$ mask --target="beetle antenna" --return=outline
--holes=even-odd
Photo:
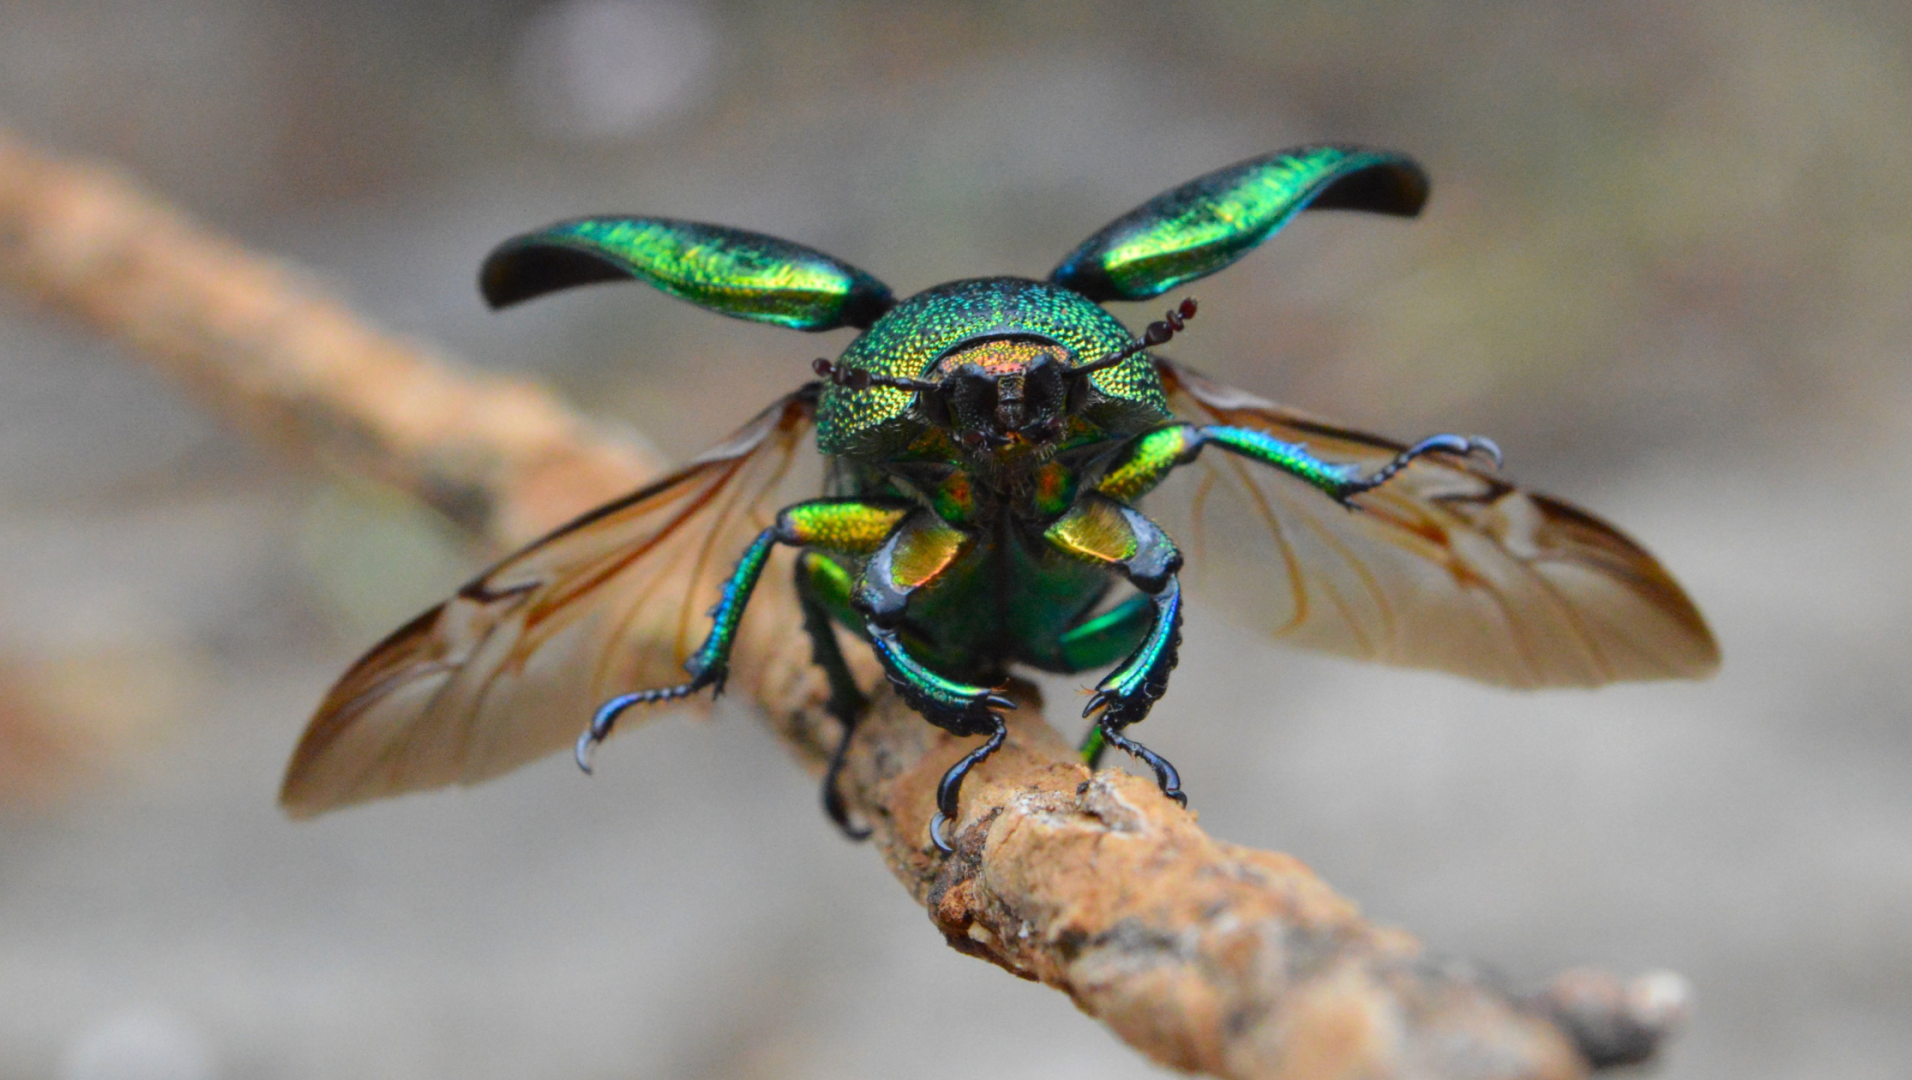
[[[1090,363],[1069,369],[1065,374],[1072,377],[1086,375],[1120,363],[1144,349],[1164,344],[1184,328],[1187,321],[1197,313],[1197,303],[1193,297],[1186,297],[1175,307],[1166,311],[1164,319],[1149,323],[1142,336],[1115,352]]]
[[[848,367],[836,364],[825,358],[817,358],[811,366],[815,372],[835,385],[858,391],[873,386],[883,386],[915,392],[935,391],[939,384],[921,380],[875,375],[865,369]]]

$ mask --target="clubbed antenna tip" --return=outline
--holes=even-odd
[[[1071,376],[1082,376],[1120,363],[1144,349],[1164,344],[1185,328],[1186,322],[1197,313],[1197,303],[1193,297],[1186,297],[1175,307],[1167,310],[1164,319],[1149,323],[1140,339],[1132,341],[1122,349],[1091,363],[1074,368],[1067,373]]]

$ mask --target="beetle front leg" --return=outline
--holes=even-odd
[[[1084,746],[1085,755],[1099,755],[1103,742],[1123,750],[1150,765],[1164,794],[1185,805],[1176,770],[1165,759],[1123,735],[1122,730],[1144,718],[1166,690],[1169,675],[1178,660],[1181,620],[1181,597],[1177,572],[1182,564],[1181,554],[1157,525],[1137,511],[1101,494],[1090,494],[1048,529],[1044,539],[1064,553],[1117,570],[1150,600],[1152,616],[1146,636],[1120,665],[1099,683],[1082,715],[1095,716],[1098,736]]]
[[[869,559],[856,598],[856,606],[865,613],[865,627],[879,661],[904,702],[935,725],[960,736],[987,734],[990,739],[947,770],[938,788],[938,810],[930,825],[930,838],[938,849],[948,854],[952,849],[942,833],[945,823],[956,818],[961,784],[968,771],[997,750],[1006,730],[998,710],[1015,708],[1014,703],[991,688],[959,682],[934,672],[911,655],[901,635],[903,617],[912,593],[938,579],[973,542],[971,537],[928,512],[919,512],[900,525]]]
[[[851,500],[822,499],[797,504],[780,511],[776,522],[755,537],[724,584],[721,599],[712,611],[713,627],[702,644],[684,665],[691,678],[682,684],[618,695],[603,704],[578,740],[575,753],[581,770],[591,772],[590,757],[595,747],[609,737],[620,714],[633,706],[681,699],[709,687],[721,694],[740,621],[771,553],[777,544],[820,547],[852,554],[868,554],[910,512],[902,507]]]
[[[959,735],[983,734],[990,730],[989,711],[994,708],[1013,708],[1013,703],[988,688],[952,680],[930,670],[908,652],[900,633],[909,598],[919,589],[936,581],[974,542],[969,534],[949,526],[932,513],[918,512],[902,523],[868,560],[854,603],[864,615],[867,633],[886,672],[908,704],[938,726]]]
[[[995,710],[1016,708],[1015,703],[991,689],[957,682],[930,671],[908,653],[894,629],[881,627],[873,620],[867,625],[877,655],[904,702],[937,726],[960,736],[986,734],[990,738],[947,770],[938,786],[937,811],[930,822],[929,835],[935,846],[946,855],[954,850],[942,833],[946,823],[958,817],[961,782],[969,771],[1001,746],[1006,729],[1003,719]]]

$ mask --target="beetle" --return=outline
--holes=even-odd
[[[794,548],[794,596],[841,731],[821,787],[824,808],[842,830],[860,838],[836,783],[867,699],[849,669],[836,628],[864,639],[903,700],[933,725],[982,740],[943,775],[928,839],[946,853],[965,775],[1002,744],[1009,701],[997,691],[1013,664],[1067,674],[1112,666],[1087,703],[1089,764],[1111,745],[1147,763],[1165,795],[1186,803],[1175,768],[1128,733],[1164,693],[1181,643],[1183,549],[1140,505],[1171,474],[1201,459],[1206,473],[1183,517],[1232,537],[1227,588],[1280,638],[1308,647],[1526,688],[1705,675],[1718,665],[1718,650],[1696,606],[1649,553],[1596,516],[1504,481],[1492,441],[1442,434],[1408,445],[1338,426],[1215,383],[1155,352],[1197,312],[1188,298],[1135,338],[1102,304],[1153,298],[1233,264],[1303,210],[1339,208],[1412,218],[1429,195],[1425,171],[1402,154],[1336,144],[1284,149],[1212,172],[1155,197],[1090,236],[1042,280],[995,276],[945,283],[901,300],[869,273],[803,245],[729,227],[661,218],[588,216],[508,239],[484,260],[479,287],[494,308],[586,283],[636,279],[719,314],[807,331],[860,330],[844,350],[728,440],[675,473],[567,525],[504,560],[369,651],[326,696],[292,757],[281,801],[296,816],[399,791],[485,779],[566,744],[595,705],[575,744],[580,767],[630,708],[722,690],[744,613],[774,552]],[[811,430],[828,472],[822,494],[778,507],[767,503]]]

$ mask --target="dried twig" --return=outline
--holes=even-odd
[[[1598,973],[1571,973],[1538,997],[1518,999],[1465,965],[1435,960],[1407,933],[1373,926],[1294,858],[1214,841],[1150,784],[1118,772],[1089,773],[1039,714],[1032,690],[1021,689],[1027,707],[1012,716],[1009,743],[966,784],[954,857],[938,858],[925,839],[937,777],[968,745],[924,723],[883,691],[850,759],[845,789],[892,870],[926,908],[952,947],[1056,987],[1158,1063],[1226,1077],[1562,1077],[1649,1057],[1679,1021],[1685,996],[1675,976],[1655,976],[1626,985]],[[40,304],[98,330],[183,380],[212,406],[294,453],[397,484],[501,548],[521,543],[572,514],[638,485],[657,467],[637,449],[607,437],[530,384],[479,375],[377,332],[287,270],[210,236],[111,173],[55,161],[0,134],[0,278]],[[755,698],[774,729],[815,769],[833,734],[801,634],[761,627],[740,640],[733,689]]]

